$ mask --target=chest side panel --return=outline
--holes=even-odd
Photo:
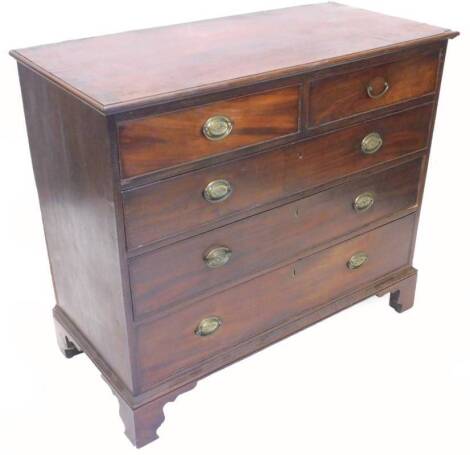
[[[111,149],[106,119],[78,100],[23,66],[19,65],[19,70],[32,160],[39,197],[57,303],[112,369],[128,387],[132,389],[132,384],[123,288],[121,278],[121,261],[119,251],[119,235],[115,212],[116,208]]]

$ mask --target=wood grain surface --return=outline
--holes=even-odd
[[[128,249],[132,249],[161,239],[168,238],[202,226],[207,226],[216,221],[240,211],[255,208],[261,209],[262,205],[315,187],[341,177],[345,177],[398,158],[427,147],[429,124],[432,112],[432,103],[412,110],[362,124],[234,162],[211,167],[123,193],[123,199]],[[226,179],[233,185],[233,194],[225,201],[215,204],[208,203],[201,195],[207,184],[216,179]],[[375,155],[363,155],[360,143],[366,134],[377,131],[384,136],[384,146]]]
[[[395,48],[450,38],[457,34],[446,29],[332,3],[324,3],[276,10],[218,19],[129,32],[47,45],[12,51],[13,56],[64,87],[102,111],[114,112],[176,96],[185,97],[197,91],[214,90],[291,74]]]
[[[133,376],[130,357],[131,346],[128,337],[126,306],[121,273],[121,250],[123,238],[119,234],[119,222],[117,217],[119,192],[111,152],[111,142],[106,119],[88,106],[44,79],[29,69],[20,65],[19,70],[32,160],[41,209],[47,247],[57,303],[86,335],[89,340],[99,351],[102,358],[129,389],[133,390]]]
[[[153,440],[164,417],[163,406],[203,377],[370,296],[391,293],[390,304],[399,312],[413,306],[417,271],[411,266],[447,40],[458,32],[336,4],[327,3],[116,34],[12,51],[18,61],[26,120],[57,303],[53,311],[61,351],[69,356],[86,352],[118,397],[127,436],[139,447]],[[226,115],[233,120],[232,134],[218,142],[209,142],[201,133],[202,124],[212,115]],[[202,195],[207,183],[219,179],[228,180],[234,190],[226,200],[211,205]],[[222,268],[207,269],[202,256],[213,246],[229,246],[233,256]],[[202,319],[217,316],[223,325],[212,336],[198,337],[194,331]],[[380,133],[384,146],[370,156],[361,152],[361,143],[368,133]],[[351,201],[364,191],[373,193],[375,205],[365,213],[354,212]],[[366,253],[369,259],[355,271],[346,266],[352,254]],[[369,83],[376,95],[387,83],[391,86],[384,96],[373,100],[365,91]]]
[[[346,234],[373,222],[416,206],[422,161],[418,159],[367,177],[359,178],[351,182],[226,226],[132,259],[129,268],[135,318],[140,318],[149,313],[175,306],[209,289],[234,282],[298,256],[312,248]],[[220,268],[208,268],[202,259],[206,251],[220,245],[229,247],[232,252],[229,262]],[[370,192],[374,195],[375,203],[367,212],[359,213],[354,210],[353,201],[360,193]]]
[[[140,326],[138,336],[138,362],[140,369],[140,387],[145,390],[183,369],[194,366],[216,353],[232,347],[301,313],[361,287],[381,276],[403,267],[409,263],[415,218],[411,215],[399,220],[252,280],[193,304],[156,321]],[[222,319],[222,325],[215,334],[203,338],[193,333],[200,320],[214,315]],[[350,270],[346,264],[351,256],[361,250],[369,254],[369,260],[360,269]]]
[[[421,55],[383,65],[375,66],[359,71],[350,72],[332,77],[321,77],[321,75],[311,83],[309,98],[309,123],[311,127],[382,107],[433,93],[436,89],[437,74],[439,59],[439,52],[433,52],[428,54]],[[372,87],[371,95],[376,96],[384,91],[387,82],[389,89],[382,97],[375,99],[366,94],[368,85]]]
[[[121,174],[124,179],[156,170],[194,161],[213,155],[264,142],[297,133],[299,124],[299,87],[294,86],[210,104],[166,114],[119,123],[119,146],[121,162]],[[206,120],[217,115],[227,116],[234,125],[230,135],[221,140],[213,141],[207,139],[201,131]]]

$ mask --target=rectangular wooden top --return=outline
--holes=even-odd
[[[334,3],[323,3],[224,18],[89,38],[11,51],[13,57],[76,95],[102,112],[114,113],[170,99],[176,99],[199,92],[203,93],[293,74],[376,53],[385,50],[454,37],[458,34],[449,30]]]

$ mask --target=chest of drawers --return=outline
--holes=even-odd
[[[53,312],[59,345],[67,358],[85,351],[118,397],[127,435],[139,448],[156,438],[156,430],[164,419],[162,407],[205,376],[372,295],[390,294],[390,305],[400,312],[412,307],[416,280],[412,257],[447,40],[458,34],[448,30],[330,3],[86,39],[11,51],[18,63],[27,127],[57,302]]]

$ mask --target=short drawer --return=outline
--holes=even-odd
[[[293,260],[303,252],[376,221],[416,206],[422,159],[418,159],[391,169],[344,184],[303,199],[186,240],[131,259],[129,263],[131,286],[135,317],[139,319],[152,312],[162,310],[210,289],[232,282],[262,271],[283,261]]]
[[[349,72],[330,77],[326,76],[313,80],[310,86],[309,103],[309,127],[315,127],[323,124],[380,108],[397,103],[433,93],[436,89],[437,75],[439,60],[439,52],[434,52],[398,61],[377,66],[373,66],[359,71]]]
[[[277,326],[305,312],[321,306],[334,299],[359,289],[389,273],[409,265],[415,219],[414,214],[406,217],[276,270],[188,306],[163,318],[140,326],[137,338],[138,364],[142,391],[182,370],[200,366],[202,362],[253,337]]]
[[[299,86],[288,87],[196,107],[135,120],[121,122],[118,126],[121,173],[122,178],[128,178],[198,160],[222,153],[280,138],[297,132],[299,124]]]
[[[247,210],[258,210],[265,204],[272,203],[339,178],[347,176],[395,159],[428,146],[428,133],[432,110],[432,104],[421,107],[325,135],[234,162],[216,166],[123,192],[124,213],[128,248],[133,249],[159,240],[173,237],[195,229],[205,229],[212,224]],[[383,143],[375,153],[369,153],[379,144],[376,139],[380,136]],[[362,152],[364,142],[369,149],[368,153]]]

